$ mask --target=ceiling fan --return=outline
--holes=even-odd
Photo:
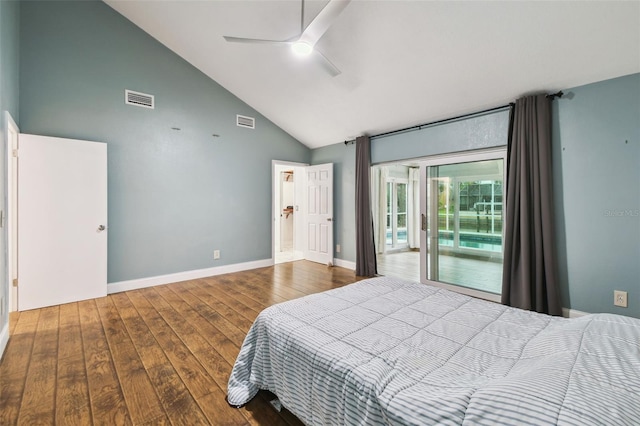
[[[292,38],[284,40],[276,40],[245,38],[227,36],[223,36],[227,42],[262,44],[289,45],[295,53],[301,56],[307,56],[314,54],[316,59],[325,69],[330,74],[335,77],[342,72],[325,56],[315,48],[316,44],[350,2],[352,0],[330,0],[329,2],[309,24],[305,29],[304,26],[304,10],[305,0],[301,0],[301,13],[300,34]]]

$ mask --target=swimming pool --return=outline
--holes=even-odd
[[[459,247],[495,252],[502,252],[502,239],[501,235],[476,233],[461,232],[459,235]],[[453,238],[453,232],[441,231],[439,234],[439,245],[444,246],[453,247],[454,243]]]
[[[459,235],[459,247],[493,252],[502,252],[502,239],[501,235],[466,232],[461,232]],[[452,247],[454,246],[453,231],[439,231],[439,245],[443,246]],[[407,228],[403,229],[399,229],[397,234],[399,243],[407,243]],[[388,230],[386,236],[386,245],[392,245],[392,235],[390,230]]]

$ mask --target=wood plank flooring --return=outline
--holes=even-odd
[[[66,424],[79,425],[300,425],[299,420],[286,410],[278,413],[270,405],[271,394],[262,392],[241,410],[229,407],[225,400],[228,377],[246,333],[260,311],[273,304],[345,285],[357,280],[352,270],[299,261],[259,269],[114,294],[107,297],[10,314],[10,339],[0,364],[0,425]]]

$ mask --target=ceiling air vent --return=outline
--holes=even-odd
[[[255,129],[255,118],[241,115],[237,115],[236,118],[237,126],[251,129]]]
[[[125,104],[143,107],[147,108],[154,109],[154,96],[152,95],[142,93],[129,90],[125,90]]]

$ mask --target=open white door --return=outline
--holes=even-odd
[[[305,259],[324,264],[333,264],[333,163],[305,167],[306,183],[306,196],[305,208],[306,218],[305,225],[306,242]]]
[[[107,173],[107,144],[101,143],[21,134],[18,158],[18,309],[24,310],[98,297],[106,296],[107,290]]]
[[[17,265],[17,181],[17,159],[19,135],[19,129],[9,113],[5,111],[7,129],[7,216],[7,263],[9,286],[10,311],[15,311],[18,309],[17,294],[17,287],[13,284],[17,282],[17,276],[18,272]]]

